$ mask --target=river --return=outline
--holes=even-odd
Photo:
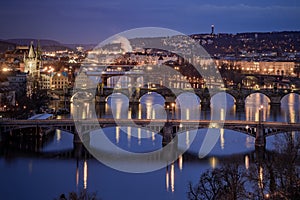
[[[67,195],[71,191],[78,192],[86,190],[90,193],[96,192],[98,198],[105,199],[187,199],[188,182],[197,183],[201,174],[206,170],[218,167],[225,159],[230,161],[231,155],[236,155],[244,160],[240,165],[249,165],[249,155],[255,150],[253,137],[234,131],[221,129],[219,138],[209,154],[203,159],[196,157],[205,136],[207,128],[183,133],[180,145],[189,147],[187,153],[173,163],[169,163],[161,169],[145,173],[131,173],[119,171],[103,164],[89,155],[85,154],[76,159],[72,153],[73,145],[73,135],[56,129],[54,136],[42,143],[22,140],[9,145],[0,144],[0,172],[1,176],[0,189],[0,199],[51,199],[58,198],[63,193]],[[201,119],[210,119],[212,111],[217,108],[221,110],[220,117],[227,120],[258,121],[259,110],[263,109],[263,121],[300,122],[300,97],[295,94],[287,95],[281,102],[281,107],[274,109],[269,106],[267,97],[257,93],[248,97],[246,101],[245,110],[241,112],[236,110],[233,100],[230,96],[226,96],[226,105],[227,109],[220,107],[217,96],[213,98],[211,111],[199,111]],[[154,104],[164,106],[164,99],[156,93],[143,96],[136,110],[128,111],[126,104],[128,100],[121,95],[108,99],[108,103],[102,106],[96,105],[96,112],[98,117],[107,118],[141,118],[148,119],[165,117],[165,113],[152,108]],[[112,127],[103,129],[106,135],[112,143],[125,150],[138,153],[152,151],[161,148],[162,140],[160,135],[144,130],[136,130],[130,127]],[[187,119],[194,117],[187,111],[181,113],[177,103],[169,114],[173,118],[181,117]],[[79,108],[75,105],[71,105],[71,113],[79,113],[88,118],[92,109],[88,103],[85,107]],[[267,138],[266,150],[274,150],[275,135]],[[119,160],[118,165],[124,165],[133,164],[141,167],[144,163],[128,163],[124,160]],[[59,118],[70,118],[70,115],[59,116]],[[191,143],[191,134],[196,136]],[[28,145],[35,145],[35,148],[28,148]],[[132,132],[140,132],[137,136]],[[128,132],[133,133],[129,137]]]

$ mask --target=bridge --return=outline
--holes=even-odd
[[[200,120],[170,120],[166,121],[157,119],[153,120],[147,119],[117,119],[119,120],[111,119],[101,118],[99,119],[87,119],[83,120],[69,119],[37,120],[4,120],[0,121],[0,133],[6,133],[13,134],[14,131],[30,128],[38,133],[41,128],[47,128],[51,127],[72,133],[74,136],[74,142],[76,143],[81,142],[79,135],[83,138],[88,137],[90,132],[102,128],[118,126],[128,126],[146,129],[159,134],[163,137],[163,143],[167,144],[173,140],[177,135],[186,131],[206,128],[215,129],[227,129],[243,133],[255,137],[255,145],[264,147],[266,137],[281,133],[287,133],[295,131],[300,131],[300,123],[273,122],[259,121],[248,121],[230,120],[222,121]]]
[[[294,93],[300,95],[300,89],[266,89],[232,88],[209,89],[203,88],[186,88],[182,89],[174,88],[170,89],[163,87],[158,87],[156,88],[103,88],[98,91],[96,89],[88,90],[89,95],[96,99],[94,100],[99,103],[106,103],[109,96],[114,93],[118,93],[127,96],[130,104],[138,104],[141,98],[146,94],[154,92],[160,94],[164,99],[166,105],[170,105],[176,101],[176,97],[184,93],[192,93],[196,95],[200,99],[200,103],[203,109],[208,108],[209,109],[212,97],[220,93],[224,93],[228,94],[232,96],[237,107],[242,109],[245,105],[246,98],[252,94],[259,93],[265,95],[268,99],[271,106],[281,106],[281,101],[286,95]],[[87,92],[87,89],[82,91],[75,91],[74,95],[80,92]]]
[[[286,77],[275,75],[265,75],[251,74],[251,76],[257,76],[257,79],[255,87],[247,87],[246,83],[241,82],[241,87],[234,87],[230,86],[224,87],[222,80],[216,80],[211,83],[205,83],[201,78],[193,77],[181,77],[179,73],[166,71],[163,67],[153,66],[129,66],[125,65],[109,66],[98,66],[94,67],[89,65],[84,68],[86,71],[81,72],[77,78],[72,99],[80,92],[89,92],[92,97],[99,103],[105,103],[110,95],[114,93],[121,93],[128,97],[130,103],[135,104],[139,103],[142,96],[150,92],[155,92],[159,94],[164,98],[167,105],[169,105],[175,102],[177,96],[186,92],[191,92],[199,97],[202,108],[206,109],[210,107],[211,98],[222,91],[232,96],[237,107],[242,109],[245,105],[245,101],[248,96],[255,93],[260,93],[265,95],[269,100],[269,104],[272,106],[280,106],[282,98],[287,95],[293,93],[300,94],[300,89],[293,87],[283,88],[285,87],[278,87],[278,80]],[[270,81],[269,78],[274,86],[264,85],[265,82]],[[242,78],[246,78],[250,76],[249,74],[244,74]],[[84,89],[83,85],[90,85]],[[211,78],[216,79],[216,77],[209,77]],[[81,97],[76,99],[83,99]]]

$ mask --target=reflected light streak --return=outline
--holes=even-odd
[[[105,106],[104,110],[105,108],[105,113],[108,113],[109,109],[109,106],[106,102]]]
[[[248,171],[249,167],[249,156],[247,154],[245,157],[245,167]]]
[[[121,115],[121,108],[122,104],[121,101],[116,101],[116,110],[115,117],[116,119],[120,119]]]
[[[131,119],[132,112],[131,108],[128,112],[128,119]]]
[[[120,127],[116,126],[116,143],[118,144],[119,143],[120,135]]]
[[[183,158],[181,154],[178,159],[178,163],[180,171],[182,171],[183,167]]]
[[[190,118],[190,111],[187,107],[186,112],[186,120],[189,120]]]
[[[224,130],[222,127],[220,130],[220,144],[222,151],[224,148],[225,141],[224,136]]]
[[[186,141],[186,147],[189,148],[190,146],[189,132],[190,131],[186,131],[186,138],[185,143]]]
[[[77,163],[76,170],[76,187],[78,187],[79,183],[79,170],[78,165]],[[78,162],[78,161],[77,160],[77,162]]]
[[[152,108],[151,103],[146,103],[146,119],[151,119],[151,114]]]
[[[152,119],[156,119],[156,115],[154,107],[152,110]]]
[[[85,159],[84,164],[84,189],[87,189],[87,185],[88,173],[88,169],[87,162]]]
[[[139,104],[138,113],[138,119],[142,119],[142,111],[141,104]]]
[[[255,121],[259,121],[259,110],[256,110],[255,113]]]
[[[166,182],[166,190],[169,191],[169,176],[168,167],[167,165],[166,172],[166,178],[165,176]]]
[[[141,145],[141,128],[138,128],[138,145]]]
[[[56,135],[57,133],[57,137],[56,140],[59,141],[61,140],[61,130],[57,130]]]
[[[213,157],[212,156],[209,160],[210,165],[214,170],[216,167],[218,162],[217,158]]]
[[[90,113],[89,112],[89,105],[90,107],[89,103],[84,103],[84,106],[85,118],[82,119],[88,118]]]
[[[174,167],[174,163],[172,163],[171,166],[171,173],[170,171],[171,178],[170,176],[171,182],[171,191],[174,192],[175,190],[175,176]]]
[[[259,177],[258,184],[259,188],[263,188],[263,169],[261,165],[259,168]]]
[[[127,128],[127,136],[128,142],[130,142],[131,136],[131,127],[129,125]]]
[[[152,141],[156,140],[155,139],[155,132],[152,132]]]
[[[220,120],[225,120],[225,112],[223,108],[222,107],[220,114]]]
[[[295,123],[296,121],[296,115],[295,111],[293,107],[295,100],[294,95],[289,95],[288,100],[289,111],[290,115],[289,114],[290,118],[289,120],[291,123]]]

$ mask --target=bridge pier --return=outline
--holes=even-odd
[[[281,102],[277,103],[279,102],[270,102],[269,105],[271,106],[271,110],[273,107],[273,109],[277,109],[281,107]]]
[[[265,137],[263,125],[259,124],[258,125],[256,129],[255,147],[258,148],[265,148],[266,143],[266,139]]]
[[[95,97],[95,101],[98,103],[106,103],[106,97],[101,95],[96,95]]]
[[[73,144],[77,144],[82,143],[82,142],[77,131],[75,131],[73,137]]]
[[[271,96],[270,99],[270,103],[269,103],[271,107],[280,107],[281,105],[281,96]]]
[[[210,99],[208,99],[204,98],[206,99],[201,100],[200,104],[201,106],[201,110],[207,111],[205,110],[210,110]]]
[[[238,111],[244,111],[245,107],[245,100],[241,99],[237,99],[235,103],[236,109]]]
[[[163,128],[162,131],[162,135],[163,137],[162,142],[162,146],[165,146],[169,144],[173,139],[173,128],[171,123],[169,122],[167,122]]]
[[[139,99],[131,98],[129,100],[129,105],[139,105],[140,101],[139,103]]]

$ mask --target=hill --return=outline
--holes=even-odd
[[[1,40],[0,41],[0,52],[4,52],[8,50],[12,50],[16,48],[14,47],[17,46],[13,43]]]
[[[53,40],[41,39],[41,40],[26,38],[27,39],[20,38],[18,39],[12,39],[4,40],[4,42],[11,43],[17,45],[23,45],[28,46],[32,41],[34,44],[34,46],[37,46],[38,40],[43,51],[53,51],[64,50],[69,49],[67,50],[72,50],[72,48],[71,48],[66,45],[60,43],[60,42]]]

